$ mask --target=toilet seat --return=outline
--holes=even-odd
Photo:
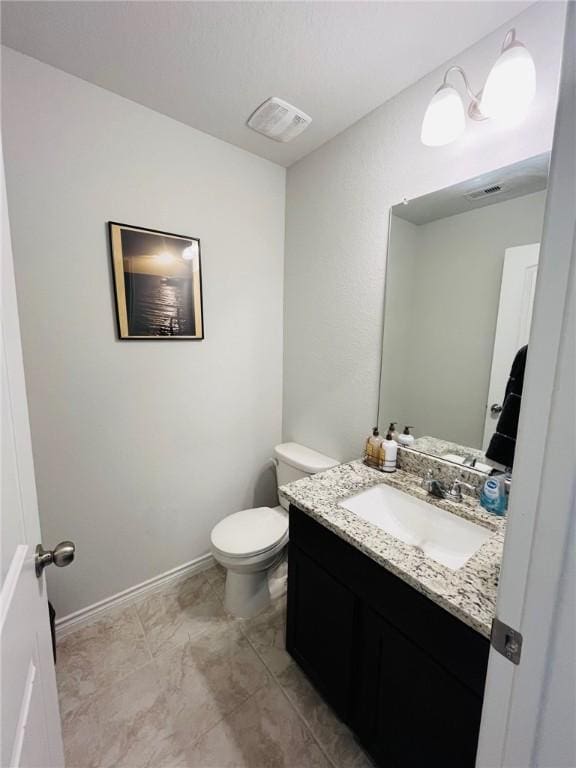
[[[211,532],[211,542],[215,551],[223,554],[228,558],[244,558],[267,554],[277,549],[282,549],[288,539],[288,516],[282,507],[258,507],[244,510],[231,514],[218,523]]]
[[[227,567],[233,567],[237,564],[245,563],[246,564],[256,564],[270,558],[270,556],[281,552],[288,543],[288,531],[280,540],[268,548],[254,552],[247,552],[239,554],[231,554],[218,548],[212,543],[212,553],[221,563]]]

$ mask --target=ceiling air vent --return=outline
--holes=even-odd
[[[502,192],[503,188],[500,184],[495,184],[490,186],[483,189],[477,190],[465,195],[466,199],[475,200],[497,194]]]
[[[306,129],[312,121],[310,116],[288,103],[277,97],[271,97],[256,109],[249,119],[247,125],[254,130],[278,142],[289,142]]]

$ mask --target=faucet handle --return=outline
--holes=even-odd
[[[475,491],[476,487],[459,479],[455,479],[448,493],[448,498],[453,501],[462,502],[462,486],[466,487],[470,490]]]
[[[434,480],[432,470],[428,469],[424,476],[422,480],[421,487],[429,493],[431,492]]]

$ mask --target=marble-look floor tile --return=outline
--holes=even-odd
[[[223,589],[225,570],[217,567],[168,586],[130,608],[111,610],[106,616],[59,641],[57,667],[67,768],[368,768],[370,763],[345,726],[338,721],[285,651],[286,599],[278,599],[264,612],[251,620],[237,620],[225,614],[218,591]]]
[[[62,716],[66,716],[88,696],[122,678],[149,662],[151,658],[141,624],[133,606],[109,611],[101,618],[63,638],[58,643],[57,675]]]
[[[224,584],[226,577],[226,570],[223,566],[217,563],[211,567],[203,572],[206,577],[211,584],[216,585]]]
[[[225,568],[219,564],[216,565],[204,572],[209,581],[210,581],[215,593],[221,601],[224,601],[226,579],[227,573]]]
[[[137,603],[136,608],[145,631],[148,643],[153,656],[179,647],[208,630],[233,624],[232,620],[225,612],[221,601],[214,586],[206,576],[204,571],[172,585],[164,590],[150,595]]]
[[[331,768],[329,763],[306,727],[291,706],[277,685],[274,683],[257,692],[243,705],[200,738],[188,751],[189,768]]]
[[[285,650],[286,608],[286,598],[282,597],[272,603],[267,610],[255,617],[241,622],[241,628],[269,669],[273,674],[278,675],[291,663],[291,658]]]
[[[94,697],[87,697],[66,715],[62,717],[62,733],[63,737],[66,768],[100,768],[102,747],[100,726]]]
[[[101,750],[99,768],[157,768],[162,765],[169,766],[184,760],[183,745],[178,739],[174,731],[163,686],[153,661],[119,683],[104,690],[94,698],[101,732]]]
[[[249,698],[251,694],[268,683],[269,675],[265,667],[238,628],[233,626],[206,632],[175,651],[157,657],[156,662],[160,677],[165,687],[168,704],[176,731],[183,741],[195,740]]]
[[[340,721],[313,686],[294,661],[278,677],[279,683],[291,702],[303,718],[321,746],[336,768],[372,768],[373,764],[367,755],[360,746],[347,726]]]

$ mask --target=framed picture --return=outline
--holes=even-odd
[[[200,249],[200,239],[113,222],[108,222],[113,269],[119,339],[163,339],[200,340],[204,338]]]

